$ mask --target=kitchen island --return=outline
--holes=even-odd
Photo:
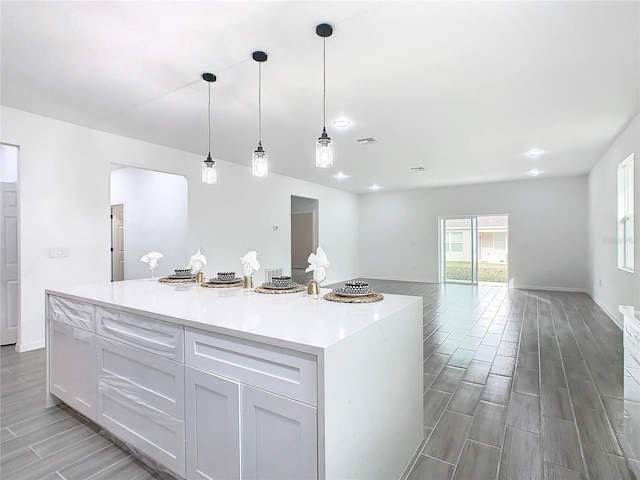
[[[240,289],[214,289],[193,285],[168,285],[147,279],[47,290],[47,388],[52,400],[66,403],[127,444],[175,474],[188,478],[248,478],[399,479],[423,439],[422,298],[386,294],[384,301],[366,304],[339,304],[299,294],[274,294],[245,293]]]

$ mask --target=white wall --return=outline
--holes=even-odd
[[[140,261],[141,256],[152,250],[159,251],[164,255],[154,273],[157,277],[172,274],[174,269],[184,267],[188,264],[190,255],[187,251],[188,228],[187,181],[184,176],[176,175],[136,168],[127,167],[111,171],[111,204],[124,204],[124,224],[125,228],[124,243],[125,249],[124,280],[150,278],[148,266]]]
[[[620,270],[617,266],[617,170],[619,163],[635,152],[635,219],[640,212],[640,114],[631,123],[612,144],[597,164],[592,169],[588,178],[589,200],[589,292],[598,304],[617,322],[622,322],[622,316],[618,311],[618,305],[634,305],[640,310],[640,222],[635,221],[635,274]]]
[[[509,214],[509,276],[516,288],[539,288],[573,290],[587,289],[587,177],[537,178],[520,181],[368,194],[362,196],[360,218],[361,275],[369,277],[437,282],[439,273],[438,258],[438,216]]]
[[[188,184],[189,225],[188,252],[202,248],[208,260],[205,275],[228,269],[240,271],[239,257],[249,250],[256,249],[263,268],[278,266],[288,267],[290,263],[290,195],[317,198],[320,203],[320,242],[331,260],[327,284],[358,276],[357,223],[359,199],[356,195],[273,174],[266,178],[252,178],[249,168],[219,160],[219,184],[206,186],[200,182],[200,165],[204,157],[173,149],[93,130],[2,106],[2,129],[0,141],[20,146],[21,255],[22,311],[18,347],[21,351],[44,346],[44,289],[74,284],[110,281],[110,171],[112,162],[186,176]],[[52,259],[48,256],[50,246],[69,248],[69,257]]]

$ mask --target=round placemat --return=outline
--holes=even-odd
[[[176,284],[191,283],[195,283],[197,277],[193,276],[190,278],[178,279],[174,279],[167,277],[163,277],[158,280],[159,282],[164,283]]]
[[[366,296],[358,297],[346,297],[338,295],[333,292],[325,294],[323,298],[326,300],[339,303],[371,303],[383,300],[384,296],[379,293],[374,293]]]
[[[202,287],[213,288],[232,288],[241,287],[242,285],[242,280],[239,280],[239,281],[231,283],[218,283],[204,282],[200,284]]]
[[[258,293],[269,294],[288,294],[301,292],[307,289],[302,285],[296,285],[295,287],[288,289],[270,289],[259,286],[253,290]]]

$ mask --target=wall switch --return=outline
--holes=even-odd
[[[64,247],[56,247],[54,248],[50,248],[49,254],[50,258],[60,258],[67,257],[68,255],[68,249]]]
[[[273,230],[276,231],[280,228],[279,227],[278,225],[273,225]]]

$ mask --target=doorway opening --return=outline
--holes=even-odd
[[[0,345],[17,344],[18,336],[20,312],[19,233],[18,161],[19,147],[5,144],[0,144],[0,282]]]
[[[454,217],[440,217],[440,273],[441,282],[447,283],[486,284],[498,284],[503,285],[508,283],[508,215],[484,215],[480,216]]]
[[[176,268],[183,268],[188,258],[188,184],[184,176],[116,164],[112,164],[111,179],[111,260],[113,281],[149,278],[151,274],[146,264],[140,261],[141,257],[152,250],[164,254],[154,274],[162,277],[171,273]]]
[[[124,217],[124,203],[111,205],[111,260],[112,270],[111,268],[112,277],[111,281],[124,281],[124,276],[125,248],[124,241],[124,230],[125,226]]]
[[[291,199],[291,272],[292,280],[297,283],[305,285],[311,280],[312,273],[304,273],[308,265],[307,260],[310,254],[316,251],[319,243],[318,215],[319,203],[317,199],[294,196],[292,194]]]

